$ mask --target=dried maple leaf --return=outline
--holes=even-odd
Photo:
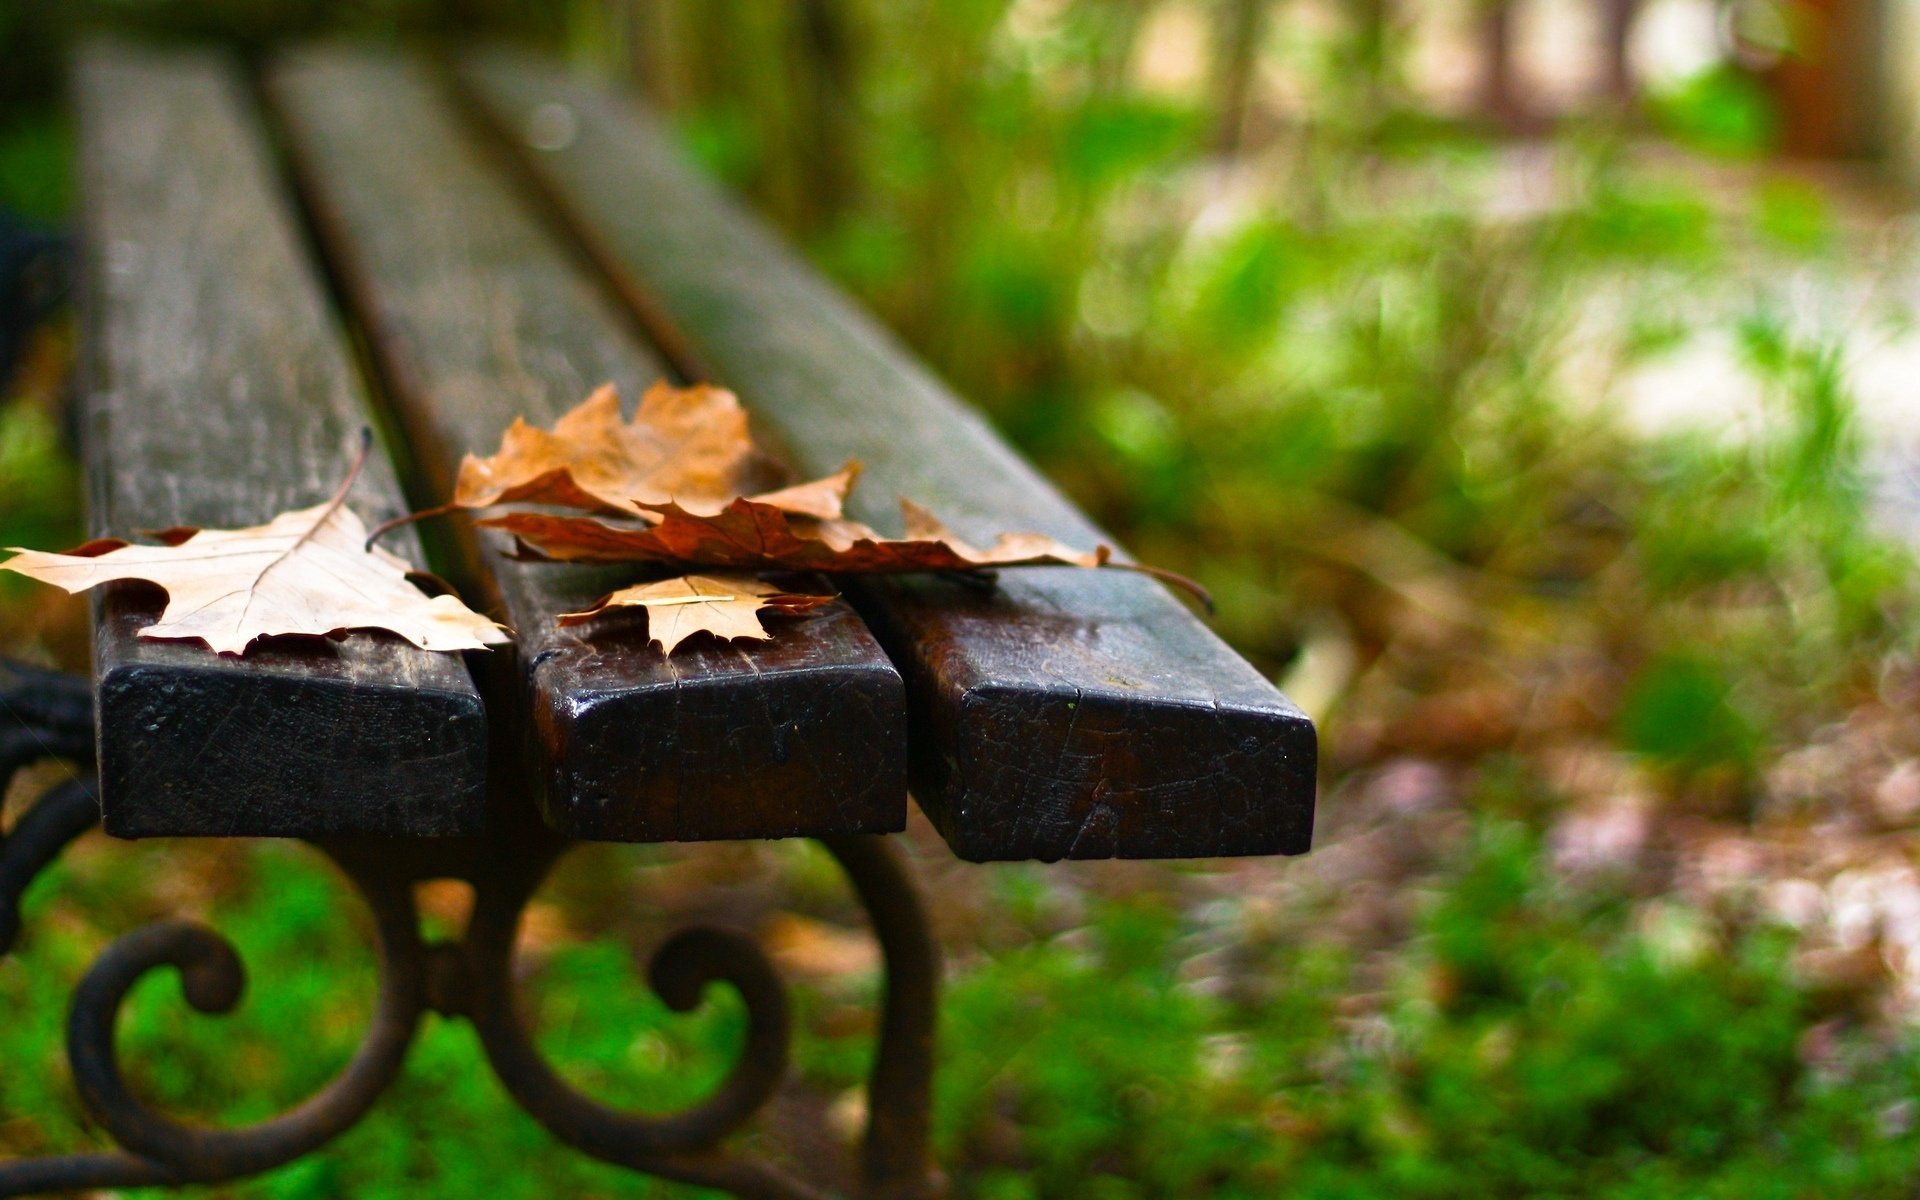
[[[719,573],[708,575],[690,575],[620,589],[601,599],[588,611],[562,615],[561,625],[578,625],[619,608],[640,608],[646,610],[650,637],[668,654],[691,635],[704,632],[724,640],[743,638],[769,640],[759,615],[766,610],[794,616],[831,602],[832,596],[791,593],[745,574]]]
[[[546,431],[518,418],[503,436],[499,452],[487,458],[467,454],[461,465],[452,502],[457,508],[482,508],[510,502],[531,502],[645,518],[646,505],[675,501],[695,511],[716,511],[748,488],[755,457],[746,414],[731,391],[703,384],[678,389],[662,381],[647,390],[631,423],[622,421],[617,389],[606,383]],[[763,503],[820,519],[839,519],[843,500],[859,470],[852,462],[832,476],[755,497]]]
[[[560,561],[610,562],[661,561],[749,570],[787,570],[832,573],[886,573],[977,570],[982,568],[1039,565],[1101,566],[1107,562],[1110,550],[1078,551],[1042,534],[1002,534],[990,548],[980,549],[961,540],[924,509],[902,500],[909,536],[893,540],[848,520],[816,521],[740,497],[714,515],[695,514],[674,503],[647,506],[658,524],[610,524],[595,518],[515,511],[482,520],[481,524],[505,530],[542,557]]]
[[[360,463],[339,490],[324,504],[279,515],[265,525],[235,530],[172,529],[157,535],[163,546],[134,545],[117,539],[98,539],[64,555],[19,549],[0,568],[76,592],[117,580],[144,580],[167,590],[168,601],[158,621],[138,631],[142,637],[170,640],[202,640],[216,652],[239,655],[257,638],[285,634],[328,635],[352,629],[386,629],[427,650],[476,649],[510,640],[500,627],[450,595],[428,596],[407,579],[413,566],[385,549],[366,549],[367,528],[344,502]]]
[[[517,419],[492,458],[467,456],[450,505],[413,516],[524,501],[581,510],[590,515],[512,510],[478,522],[517,535],[524,555],[549,560],[611,562],[658,561],[742,570],[778,569],[832,573],[905,573],[1038,565],[1111,566],[1147,573],[1188,589],[1211,607],[1203,588],[1179,576],[1134,564],[1113,563],[1107,546],[1083,551],[1037,533],[1001,534],[989,548],[970,546],[925,510],[903,499],[907,536],[892,539],[843,516],[844,502],[860,471],[854,461],[829,477],[759,495],[742,495],[754,455],[744,412],[731,392],[707,386],[677,389],[660,382],[649,390],[632,422],[622,423],[614,388],[605,385],[546,432]]]

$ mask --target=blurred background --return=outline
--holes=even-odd
[[[1205,580],[1221,601],[1217,628],[1320,722],[1324,759],[1317,849],[1302,860],[966,867],[918,823],[907,840],[941,903],[949,971],[936,1125],[958,1197],[1910,1198],[1920,1174],[1920,673],[1913,548],[1920,537],[1920,8],[1864,0],[465,0],[432,6],[395,0],[15,0],[0,10],[1,544],[58,548],[80,540],[79,484],[61,429],[74,337],[60,301],[71,136],[60,93],[64,47],[82,29],[226,42],[245,55],[315,34],[407,42],[477,36],[528,43],[649,96],[694,153],[871,307],[1142,558]],[[96,1145],[67,1081],[60,1030],[71,985],[108,940],[146,918],[200,913],[236,938],[256,989],[234,1019],[191,1017],[167,983],[138,993],[125,1034],[152,1095],[213,1120],[254,1119],[284,1107],[344,1063],[372,1005],[361,915],[315,854],[293,845],[121,847],[91,838],[28,893],[29,943],[0,966],[0,1156]],[[536,903],[524,939],[549,1051],[597,1095],[655,1110],[701,1093],[740,1042],[737,1004],[670,1017],[641,982],[646,952],[684,919],[722,919],[761,932],[802,989],[797,1072],[758,1139],[811,1164],[842,1157],[860,1123],[878,962],[830,859],[806,844],[588,850]],[[464,1028],[431,1018],[406,1081],[363,1126],[321,1155],[219,1196],[689,1196],[562,1152],[503,1098]],[[85,606],[0,576],[0,654],[85,668]],[[455,887],[422,898],[434,920],[459,928]]]

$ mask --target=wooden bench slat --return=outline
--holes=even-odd
[[[983,595],[942,580],[887,581],[854,597],[908,681],[913,794],[959,856],[976,860],[1301,853],[1310,843],[1317,743],[1308,719],[1159,585],[1138,576],[1053,569],[1004,572],[998,592]],[[661,344],[684,346],[777,432],[801,469],[820,473],[855,455],[868,465],[855,515],[882,528],[898,528],[892,497],[903,494],[931,506],[967,538],[987,539],[1001,530],[1035,529],[1083,546],[1107,539],[871,319],[679,157],[655,122],[632,102],[511,54],[481,54],[463,62],[461,75],[635,313],[667,321]]]
[[[83,232],[84,437],[93,529],[118,536],[182,525],[242,527],[327,498],[342,480],[369,417],[364,396],[234,66],[204,53],[154,53],[95,43],[76,60]],[[461,834],[479,832],[485,812],[486,725],[479,694],[460,656],[421,652],[389,635],[353,634],[338,642],[279,643],[240,659],[219,657],[199,644],[140,641],[134,632],[158,614],[153,589],[114,588],[99,607],[94,645],[104,826],[117,835]],[[369,522],[406,510],[390,466],[376,453],[350,500]],[[418,543],[402,537],[393,549],[421,563]]]
[[[461,452],[490,452],[516,415],[545,425],[608,379],[618,384],[629,406],[666,368],[641,343],[631,320],[545,225],[423,67],[395,56],[328,48],[294,54],[269,73],[269,93],[287,128],[297,171],[329,255],[410,430],[415,456],[440,494],[447,494]],[[804,621],[775,622],[773,642],[745,644],[691,643],[669,658],[649,646],[636,615],[584,629],[558,627],[557,614],[580,610],[633,573],[513,561],[508,538],[463,523],[500,592],[515,629],[546,818],[564,834],[595,839],[658,841],[886,832],[905,826],[906,709],[900,676],[850,607],[841,602]]]

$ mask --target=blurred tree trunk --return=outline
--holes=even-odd
[[[1840,158],[1863,156],[1876,147],[1877,90],[1882,78],[1878,44],[1885,31],[1885,16],[1871,0],[1792,0],[1785,9],[1789,21],[1788,45],[1776,64],[1762,73],[1763,81],[1775,97],[1781,120],[1781,151],[1797,157]]]
[[[1358,91],[1361,122],[1370,135],[1378,131],[1388,112],[1391,13],[1388,0],[1351,0],[1350,56],[1361,81]]]
[[[1090,57],[1096,91],[1104,95],[1113,95],[1126,90],[1131,85],[1130,74],[1140,31],[1156,5],[1155,0],[1126,0],[1116,3],[1111,0],[1101,0],[1090,7],[1103,18]]]
[[[686,37],[683,29],[684,13],[682,6],[669,0],[623,0],[633,14],[634,30],[630,70],[633,80],[658,109],[670,113],[691,103],[691,81],[685,62]]]
[[[1266,23],[1266,0],[1221,0],[1216,15],[1217,113],[1214,143],[1216,151],[1224,157],[1235,155],[1242,147],[1253,85]]]
[[[1601,0],[1603,7],[1603,25],[1605,74],[1604,85],[1608,99],[1622,107],[1632,101],[1635,89],[1631,60],[1631,34],[1639,8],[1639,0]]]
[[[736,177],[783,226],[802,234],[824,231],[835,223],[858,191],[854,144],[857,140],[858,44],[847,0],[796,0],[778,5],[750,0],[613,0],[631,10],[632,73],[651,100],[665,112],[700,116],[731,148]]]
[[[842,0],[802,0],[795,9],[792,27],[796,79],[791,98],[796,107],[802,154],[799,164],[804,181],[799,215],[801,227],[813,233],[830,228],[848,208],[855,190],[854,144],[857,64],[850,25]]]
[[[729,4],[707,0],[607,0],[630,10],[632,31],[631,70],[635,82],[658,107],[669,112],[690,110],[716,101],[722,89],[716,83],[725,77],[729,58],[725,33]]]
[[[1369,76],[1377,80],[1384,76],[1389,58],[1389,29],[1392,15],[1388,0],[1352,0],[1351,6],[1354,53],[1357,60]]]
[[[1481,110],[1509,128],[1516,129],[1526,125],[1526,107],[1515,86],[1514,66],[1513,10],[1510,0],[1481,0],[1480,39],[1483,66],[1481,100]]]

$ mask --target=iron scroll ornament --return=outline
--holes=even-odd
[[[245,991],[246,971],[232,943],[204,924],[167,920],[135,930],[109,945],[75,991],[68,1028],[68,1057],[83,1105],[120,1150],[0,1162],[0,1197],[81,1189],[218,1183],[268,1171],[315,1151],[358,1123],[397,1076],[425,1011],[471,1020],[492,1067],[512,1097],[560,1141],[599,1160],[651,1175],[726,1191],[747,1200],[825,1200],[834,1193],[724,1144],[763,1110],[786,1075],[792,1023],[785,985],[758,944],[732,931],[700,927],[681,930],[655,950],[648,972],[650,985],[676,1012],[696,1009],[707,986],[721,982],[737,990],[748,1014],[745,1045],[728,1075],[706,1099],[679,1114],[642,1116],[613,1109],[571,1088],[539,1052],[514,986],[514,946],[522,912],[572,844],[532,823],[478,838],[414,841],[359,839],[316,843],[346,876],[375,918],[379,990],[372,1022],[352,1060],[321,1090],[283,1115],[239,1129],[187,1124],[153,1108],[127,1087],[114,1033],[122,1003],[139,978],[172,967],[191,1007],[214,1016],[232,1011]],[[901,858],[882,837],[823,838],[869,914],[881,949],[887,979],[856,1192],[866,1200],[932,1200],[945,1190],[929,1156],[929,1117],[939,960],[920,896]],[[0,663],[0,792],[18,769],[43,756],[88,763],[92,752],[91,703],[84,680]],[[33,878],[99,819],[90,775],[53,787],[0,838],[0,954],[10,952],[18,930],[20,898]],[[464,939],[431,943],[421,936],[413,885],[447,877],[471,884],[476,902]]]

